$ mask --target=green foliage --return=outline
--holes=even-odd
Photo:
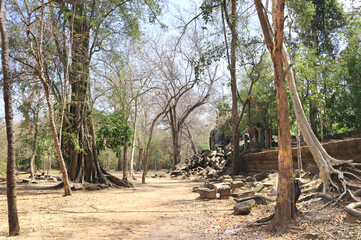
[[[231,108],[229,104],[229,102],[227,102],[227,97],[225,96],[219,97],[216,103],[216,108],[218,112],[217,119],[222,117],[227,116],[228,113],[231,112]]]
[[[149,167],[156,170],[163,169],[168,169],[172,168],[173,156],[173,150],[171,141],[169,140],[170,136],[163,132],[158,134],[158,135],[154,137],[151,143],[149,157]]]
[[[127,121],[124,111],[115,111],[114,113],[108,114],[103,113],[99,122],[100,127],[97,132],[97,146],[99,150],[103,150],[107,147],[116,153],[120,150],[120,147],[126,147],[131,146],[132,134],[132,130]]]
[[[292,12],[295,16],[296,20],[295,28],[299,36],[300,41],[311,48],[316,44],[315,48],[317,49],[318,54],[323,53],[334,54],[337,47],[337,43],[338,31],[346,24],[344,12],[341,4],[336,0],[309,0],[303,1],[291,0],[289,5],[291,14]]]

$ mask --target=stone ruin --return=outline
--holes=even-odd
[[[231,163],[231,156],[232,152],[229,146],[224,149],[220,148],[216,150],[204,150],[198,154],[194,155],[188,159],[183,162],[176,165],[174,170],[170,172],[171,178],[183,177],[181,178],[186,179],[192,177],[197,177],[201,179],[210,178],[216,178],[224,174],[227,170]]]

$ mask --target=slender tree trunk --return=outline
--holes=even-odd
[[[40,29],[40,34],[39,39],[34,38],[33,40],[36,42],[36,49],[32,49],[33,54],[35,58],[38,65],[38,69],[37,73],[40,80],[43,86],[45,93],[47,103],[49,112],[49,117],[51,129],[53,136],[54,143],[57,156],[62,176],[64,187],[65,196],[70,196],[71,194],[66,167],[62,154],[60,145],[55,124],[53,109],[52,103],[51,103],[49,86],[45,79],[44,72],[43,58],[42,47],[43,38],[44,18],[44,4],[41,8]],[[29,39],[31,43],[31,48],[32,48],[32,43],[30,38],[30,34],[28,34]]]
[[[121,150],[119,150],[118,153],[118,159],[117,170],[120,171],[122,170],[122,157]]]
[[[10,75],[9,62],[9,48],[8,37],[6,28],[5,9],[5,5],[4,0],[0,0],[0,22],[1,44],[1,54],[3,77],[3,91],[5,110],[6,131],[7,137],[7,192],[8,212],[9,234],[11,236],[20,235],[20,230],[17,209],[16,187],[15,168],[16,163],[15,156],[14,133],[13,120],[13,116],[12,95],[11,90],[12,80]]]
[[[226,15],[227,24],[231,31],[231,52],[229,65],[228,67],[230,72],[231,78],[232,107],[231,118],[232,116],[232,143],[233,147],[232,158],[232,176],[237,175],[240,170],[244,170],[239,158],[240,154],[239,137],[239,133],[238,129],[239,125],[238,104],[238,94],[236,74],[236,56],[237,36],[236,27],[238,19],[236,15],[237,5],[237,1],[231,1],[231,16],[228,16],[227,5],[227,1],[223,0],[223,9]]]
[[[288,225],[293,223],[296,217],[295,210],[294,188],[293,179],[293,165],[291,149],[291,139],[289,123],[288,107],[287,94],[285,84],[285,73],[283,67],[283,59],[282,50],[283,44],[284,12],[285,0],[277,0],[276,11],[274,26],[274,41],[272,36],[271,31],[264,8],[260,0],[255,0],[255,3],[267,46],[271,55],[274,68],[275,82],[277,102],[278,120],[279,151],[278,162],[279,174],[278,183],[277,202],[275,210],[275,216],[271,224],[273,229],[277,232],[281,233],[287,231]]]
[[[297,156],[298,168],[301,172],[303,170],[302,159],[301,148],[300,135],[298,123],[296,123],[296,132],[297,148]]]
[[[123,180],[126,181],[127,181],[128,177],[128,165],[127,150],[129,148],[125,147],[123,149],[123,170],[122,168],[123,172]]]
[[[247,150],[252,151],[253,147],[254,147],[253,144],[255,140],[254,138],[255,138],[252,124],[251,119],[251,104],[248,104],[248,117],[249,131],[248,129],[249,133],[249,140],[250,138],[249,149]]]
[[[134,116],[133,133],[133,138],[131,152],[130,175],[130,179],[136,180],[135,176],[134,175],[134,162],[135,144],[136,140],[137,122],[137,118],[138,104],[138,100],[136,97],[135,102],[135,111]]]
[[[188,139],[190,140],[191,144],[191,148],[193,152],[194,155],[197,154],[197,150],[194,142],[190,131],[188,127],[187,127],[186,131],[187,129]]]
[[[29,165],[30,169],[30,177],[31,179],[35,179],[35,160],[37,153],[37,149],[35,146],[35,149],[33,151],[32,156],[31,156]]]
[[[33,151],[32,155],[30,159],[29,165],[30,169],[30,178],[33,179],[35,178],[35,160],[37,153],[37,147],[38,131],[38,125],[39,124],[35,123],[34,136]]]
[[[317,131],[317,119],[318,111],[317,100],[315,99],[317,94],[317,76],[313,76],[316,78],[311,80],[315,81],[312,83],[313,87],[311,88],[309,106],[309,114],[311,127],[316,136],[318,136]],[[316,14],[311,24],[311,28],[313,41],[313,50],[316,51],[316,55],[318,56],[318,45],[317,26],[316,26],[318,19],[317,21],[318,16]],[[313,61],[313,66],[316,66],[316,61]]]
[[[170,107],[169,112],[169,116],[171,127],[172,136],[173,152],[173,165],[172,163],[173,170],[180,161],[180,146],[179,139],[180,141],[179,130],[179,124],[177,120],[177,114],[175,105],[174,105]]]

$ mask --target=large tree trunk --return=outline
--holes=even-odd
[[[75,182],[81,182],[102,183],[112,185],[131,186],[128,182],[120,180],[106,172],[103,168],[100,167],[96,145],[95,134],[90,105],[91,100],[90,95],[89,68],[90,68],[89,43],[91,26],[87,14],[86,2],[82,1],[72,5],[75,13],[73,26],[72,43],[72,62],[70,71],[71,97],[71,103],[69,117],[70,125],[67,130],[69,138],[67,144],[70,159],[69,172],[70,179]]]
[[[285,0],[277,0],[276,11],[274,26],[274,39],[273,39],[265,10],[260,0],[255,0],[255,3],[267,46],[271,56],[274,68],[275,82],[277,102],[278,120],[279,152],[278,160],[279,176],[278,181],[277,202],[275,210],[275,216],[271,225],[274,230],[280,233],[286,231],[289,224],[293,223],[296,217],[295,210],[295,205],[293,177],[293,165],[291,149],[291,140],[289,124],[288,105],[285,83],[285,73],[283,67],[282,51],[283,41],[284,13]]]
[[[15,156],[14,136],[13,117],[12,97],[11,88],[12,82],[10,74],[9,65],[9,52],[8,37],[6,29],[5,16],[5,5],[4,0],[0,0],[0,22],[1,44],[1,54],[3,77],[3,93],[5,109],[5,120],[6,124],[7,144],[7,192],[8,212],[9,234],[11,236],[19,235],[20,231],[17,209],[16,187],[15,168],[16,163]]]

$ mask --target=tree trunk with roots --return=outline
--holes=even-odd
[[[361,165],[360,163],[355,163],[351,160],[339,160],[330,156],[322,146],[312,130],[310,125],[308,122],[301,103],[297,90],[293,71],[289,69],[291,67],[290,58],[285,45],[283,45],[283,60],[285,64],[285,68],[289,70],[286,75],[289,88],[298,125],[309,148],[320,171],[320,177],[323,183],[323,191],[324,193],[330,189],[330,187],[334,187],[340,193],[340,195],[336,202],[347,195],[356,201],[361,201],[361,200],[353,195],[352,190],[360,189],[361,185],[349,182],[345,177],[347,177],[361,181],[360,177],[361,171],[357,167]],[[342,167],[344,167],[344,171],[342,171]]]
[[[275,214],[271,226],[273,230],[279,233],[285,232],[290,224],[291,224],[295,221],[296,215],[293,178],[293,165],[291,147],[291,139],[289,123],[288,107],[287,94],[285,84],[285,73],[283,65],[282,52],[283,41],[284,15],[285,0],[277,0],[275,19],[274,22],[274,37],[272,36],[266,12],[260,0],[255,0],[255,4],[268,50],[269,50],[273,63],[277,102],[278,122],[279,149],[278,162],[278,168],[279,174],[278,181],[277,202],[275,210]]]
[[[100,165],[98,158],[98,153],[96,144],[94,127],[92,117],[90,91],[89,72],[90,64],[89,47],[90,31],[91,27],[87,15],[86,2],[82,1],[72,5],[75,14],[73,26],[72,43],[72,62],[70,71],[71,97],[71,103],[69,115],[69,119],[70,123],[67,129],[67,134],[68,138],[67,145],[70,159],[69,170],[69,176],[72,181],[77,182],[103,183],[111,186],[115,185],[122,186],[131,186],[128,182],[119,179],[106,172]]]

